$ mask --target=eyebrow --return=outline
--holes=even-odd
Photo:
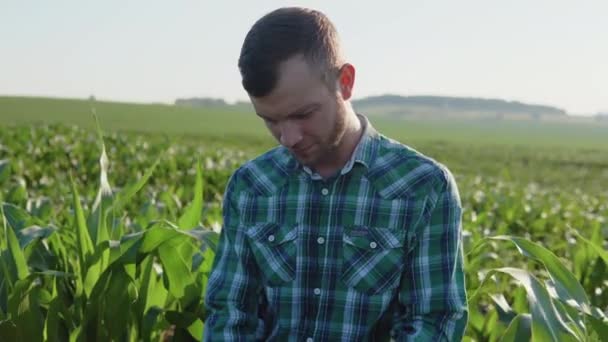
[[[312,103],[303,106],[298,109],[299,110],[294,111],[289,114],[285,116],[286,118],[295,116],[300,115],[313,109],[315,109],[320,106],[319,103]],[[260,117],[264,119],[272,119],[258,112],[255,113]]]

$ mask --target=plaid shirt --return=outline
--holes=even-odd
[[[207,287],[205,301],[208,316],[205,322],[204,340],[347,341],[381,340],[424,341],[461,340],[467,323],[467,309],[461,239],[461,205],[458,190],[452,175],[445,167],[413,150],[376,132],[364,116],[360,116],[364,124],[364,133],[350,161],[332,178],[324,180],[297,162],[285,148],[278,147],[245,164],[232,175],[226,190],[223,210],[224,222],[217,253]]]

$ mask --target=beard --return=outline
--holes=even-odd
[[[346,110],[341,106],[337,106],[336,119],[330,134],[325,142],[319,145],[322,146],[322,149],[318,151],[318,154],[312,164],[331,163],[335,159],[337,151],[343,141],[344,136],[346,132]]]
[[[338,147],[342,141],[346,131],[346,110],[341,106],[337,106],[336,120],[334,124],[334,127],[329,137],[327,145],[334,149]]]

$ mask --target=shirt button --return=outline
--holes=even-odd
[[[322,237],[319,237],[317,240],[318,244],[323,244],[325,241],[326,240]]]
[[[377,247],[377,243],[372,241],[369,246],[373,249],[375,249]]]
[[[271,242],[273,242],[275,240],[275,236],[273,235],[269,235],[268,237],[268,241]]]
[[[321,291],[319,288],[315,288],[313,291],[315,295],[320,295]]]
[[[323,188],[321,191],[322,195],[326,196],[327,194],[328,196],[329,190],[327,188]]]

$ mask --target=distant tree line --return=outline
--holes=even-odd
[[[548,115],[553,115],[560,116],[567,115],[566,111],[556,107],[521,103],[516,101],[508,101],[497,99],[467,98],[459,97],[424,96],[383,95],[379,96],[369,97],[352,102],[357,106],[362,107],[384,106],[388,105],[395,106],[415,106],[434,107],[446,111],[480,111],[502,113],[500,112],[526,114],[531,116]]]
[[[219,98],[199,98],[193,97],[195,98],[185,98],[181,99],[181,98],[175,100],[174,104],[178,106],[197,107],[209,107],[226,106],[228,105],[223,99]]]
[[[500,120],[513,115],[526,117],[537,120],[545,116],[560,117],[569,115],[565,110],[551,106],[521,103],[522,102],[492,99],[457,97],[381,95],[354,100],[352,105],[357,109],[376,113],[389,112],[397,116],[407,116],[413,113],[418,113],[422,110],[434,113],[436,115],[474,113],[478,116],[492,118]],[[249,102],[238,102],[231,104],[220,98],[199,97],[179,98],[175,100],[174,105],[199,108],[212,107],[227,107],[243,111],[249,111],[253,108]],[[606,120],[605,115],[600,120]]]

